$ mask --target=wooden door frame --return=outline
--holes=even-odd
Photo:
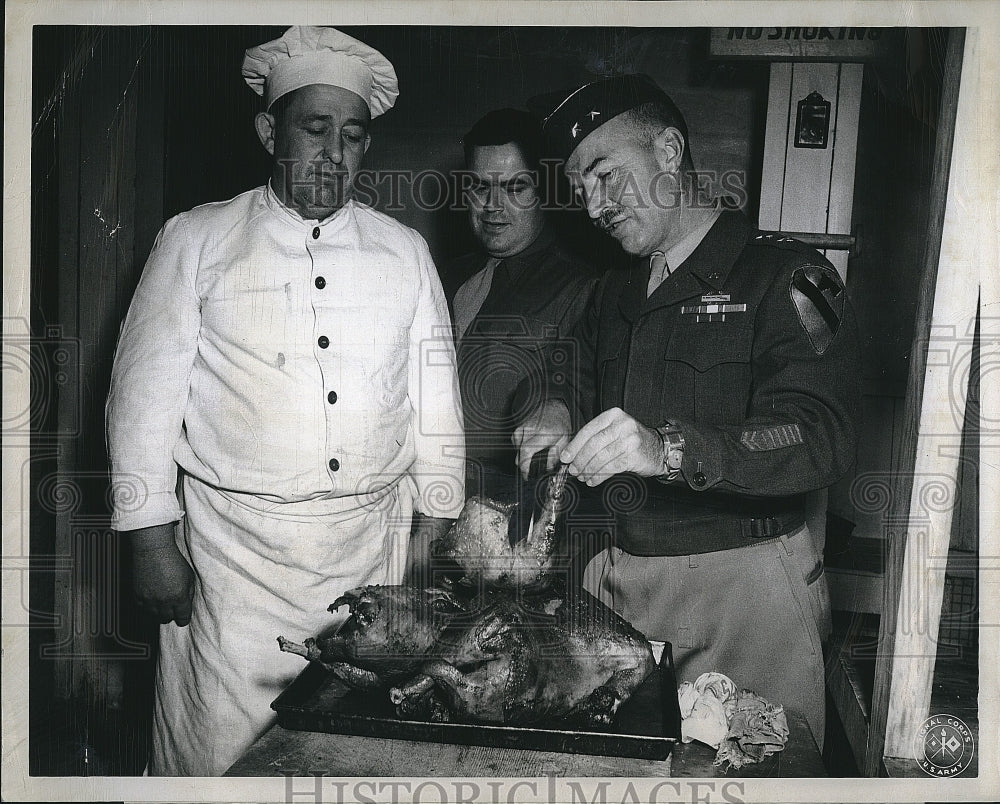
[[[945,407],[964,411],[966,388],[952,386],[943,375],[955,366],[927,360],[958,337],[972,335],[968,323],[975,323],[979,291],[979,271],[973,269],[977,247],[969,233],[971,221],[959,218],[969,191],[967,181],[976,174],[980,154],[974,134],[983,87],[971,76],[961,74],[963,63],[975,64],[976,30],[951,29],[947,47],[932,175],[932,199],[905,403],[903,436],[894,463],[891,500],[886,526],[888,545],[873,698],[864,773],[870,777],[883,774],[883,756],[914,757],[912,742],[920,723],[928,716],[953,507],[959,456],[937,450],[939,439],[961,439],[962,418],[942,414]],[[950,503],[928,511],[925,502],[930,484],[943,482]],[[914,614],[921,618],[920,629],[910,620]]]

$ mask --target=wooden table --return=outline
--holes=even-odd
[[[383,777],[406,776],[461,777],[544,777],[550,775],[572,777],[821,777],[826,775],[817,745],[803,716],[785,709],[791,736],[785,750],[758,764],[722,773],[712,764],[716,751],[698,743],[678,744],[670,757],[663,761],[435,743],[290,730],[277,725],[267,732],[227,771],[226,776],[304,776],[321,774],[332,777]]]

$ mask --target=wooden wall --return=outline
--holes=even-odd
[[[149,29],[34,28],[35,84],[33,98],[35,125],[32,146],[32,330],[37,338],[56,343],[52,370],[32,386],[32,401],[51,411],[50,420],[33,443],[32,554],[54,568],[36,578],[32,590],[48,608],[32,607],[40,621],[31,638],[32,771],[76,773],[135,772],[143,744],[143,725],[127,714],[148,701],[152,625],[137,617],[130,590],[126,560],[109,525],[107,468],[103,416],[119,322],[137,282],[136,267],[148,253],[162,216],[163,152],[162,82],[149,55],[153,44]]]

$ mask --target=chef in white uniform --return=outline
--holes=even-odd
[[[353,182],[369,143],[368,122],[391,107],[398,93],[394,68],[379,52],[333,28],[292,27],[281,38],[247,51],[242,74],[266,104],[255,125],[262,143],[275,160],[270,182],[229,201],[204,205],[168,220],[156,240],[122,329],[107,408],[108,439],[113,471],[114,527],[132,542],[138,600],[161,622],[150,774],[219,775],[274,721],[270,702],[303,669],[302,658],[278,651],[277,635],[300,639],[332,625],[327,603],[359,584],[394,584],[425,561],[428,542],[457,516],[464,502],[462,420],[447,307],[429,250],[419,234],[352,198]]]

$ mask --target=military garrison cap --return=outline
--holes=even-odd
[[[687,131],[680,113],[667,95],[649,76],[642,74],[631,74],[601,79],[578,87],[536,96],[528,100],[527,106],[541,121],[546,145],[550,155],[564,159],[569,157],[573,151],[588,135],[613,118],[645,103],[656,102],[666,105],[679,122],[678,128],[686,142]]]

